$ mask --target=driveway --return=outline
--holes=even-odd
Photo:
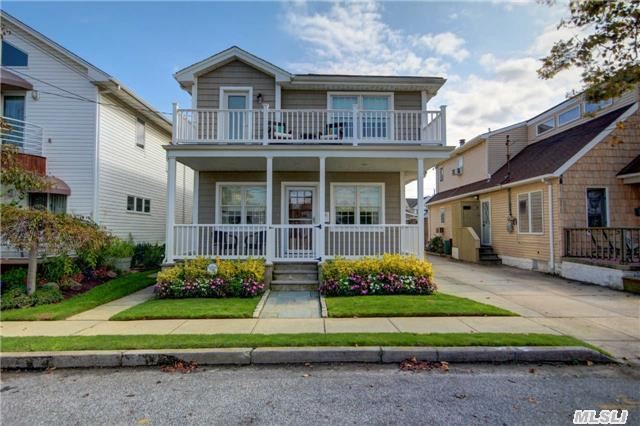
[[[563,334],[568,334],[596,345],[610,352],[617,357],[625,358],[635,363],[640,362],[640,296],[597,286],[573,281],[536,272],[522,270],[506,266],[488,266],[465,263],[437,256],[429,256],[428,260],[433,263],[436,283],[443,292],[487,303],[513,311],[522,316],[525,323],[534,322]],[[489,331],[494,318],[484,318],[487,330],[481,327],[476,331]]]

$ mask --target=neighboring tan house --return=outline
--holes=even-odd
[[[31,193],[25,202],[32,206],[42,206],[52,210],[89,218],[121,238],[132,235],[135,241],[161,242],[165,241],[166,186],[167,169],[163,146],[171,141],[171,122],[130,90],[109,75],[3,11],[0,16],[3,28],[7,32],[2,39],[2,68],[0,115],[4,124],[0,134],[2,143],[17,146],[25,163],[40,173],[55,176],[55,186],[47,193]],[[193,172],[182,165],[177,169],[176,214],[181,220],[190,221],[193,186]],[[11,251],[3,250],[3,258],[15,256]]]
[[[529,120],[478,136],[454,150],[447,159],[436,166],[437,193],[429,202],[431,234],[452,240],[452,257],[475,262],[500,260],[505,264],[523,268],[553,273],[584,281],[621,288],[623,276],[632,276],[640,265],[640,159],[640,139],[638,105],[638,89],[619,98],[594,104],[585,102],[581,96],[574,97]]]
[[[354,257],[387,253],[409,253],[423,257],[424,237],[424,220],[413,225],[406,223],[404,186],[418,177],[418,193],[422,194],[425,171],[449,155],[450,148],[446,146],[445,107],[428,111],[427,104],[445,82],[443,78],[304,74],[292,74],[237,47],[232,47],[177,72],[175,78],[192,97],[192,105],[184,109],[175,107],[173,141],[166,147],[169,166],[169,195],[175,192],[176,164],[183,164],[195,170],[196,189],[193,208],[198,212],[195,224],[182,224],[169,203],[166,262],[203,255],[223,258],[264,257],[269,262],[318,262],[335,256]],[[418,203],[417,216],[421,219],[425,213],[424,203]]]

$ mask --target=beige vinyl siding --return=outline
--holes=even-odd
[[[453,215],[452,217],[453,202],[444,202],[446,203],[432,204],[428,205],[429,215],[428,223],[429,227],[429,234],[431,238],[437,235],[441,236],[445,239],[449,239],[453,237],[452,224]],[[443,207],[445,210],[445,224],[441,223],[441,219],[440,212]],[[443,233],[436,232],[436,229],[443,227],[446,231]]]
[[[507,151],[506,146],[506,137],[509,136],[510,144],[509,151],[512,158],[528,145],[527,136],[527,125],[523,123],[521,126],[493,134],[487,137],[488,163],[488,173],[493,174],[505,164]]]
[[[417,91],[412,92],[394,92],[394,110],[412,110],[417,111],[422,110],[421,92]]]
[[[253,88],[253,109],[259,109],[263,107],[257,104],[256,97],[260,92],[263,96],[263,103],[268,104],[275,109],[275,78],[238,60],[235,60],[201,75],[197,79],[197,107],[202,108],[220,108],[220,102],[219,97],[220,87],[227,86],[249,86]]]
[[[400,224],[400,188],[399,173],[361,173],[327,172],[326,182],[325,203],[326,211],[330,212],[331,202],[331,196],[330,191],[331,183],[385,183],[385,222],[391,224]],[[200,172],[199,205],[199,222],[204,224],[215,223],[216,205],[216,182],[266,182],[265,172]],[[282,222],[282,195],[281,191],[283,182],[298,183],[304,184],[305,182],[318,183],[318,172],[274,172],[273,187],[273,221],[277,224]],[[320,220],[316,216],[316,223]]]
[[[482,180],[487,178],[487,159],[486,142],[482,142],[471,148],[463,152],[458,155],[454,155],[444,162],[440,164],[437,168],[444,168],[444,177],[443,182],[439,181],[439,170],[436,171],[437,188],[439,192],[445,191],[454,188]],[[458,167],[458,161],[461,155],[463,158],[463,166],[464,170],[462,175],[453,175],[452,170]]]
[[[101,225],[120,238],[128,238],[130,233],[136,241],[163,242],[165,237],[167,168],[166,154],[162,146],[170,143],[170,134],[146,120],[145,141],[144,149],[136,146],[136,132],[137,114],[127,109],[114,97],[103,94],[100,109],[99,184],[98,201],[99,211],[98,218]],[[193,179],[192,170],[178,163],[177,172],[177,197],[176,221],[189,223],[191,218]],[[151,210],[150,214],[127,212],[127,196],[135,196],[151,200]]]
[[[281,96],[282,96],[281,103],[282,109],[307,109],[322,110],[327,109],[327,92],[318,90],[317,91],[309,90],[288,90],[282,89]]]
[[[598,144],[564,173],[561,188],[561,201],[562,225],[566,227],[587,227],[586,208],[586,188],[607,188],[609,211],[608,225],[614,227],[633,227],[640,226],[640,217],[635,215],[634,209],[640,206],[640,185],[636,184],[632,185],[624,184],[622,180],[616,177],[617,173],[634,158],[640,154],[640,113],[636,113],[624,122],[624,128],[615,130],[613,134]]]
[[[87,70],[73,66],[68,60],[62,61],[58,54],[39,41],[13,25],[8,25],[11,33],[6,36],[5,40],[28,54],[28,67],[6,67],[15,70],[17,75],[28,80],[39,93],[37,101],[32,97],[30,92],[26,92],[25,101],[25,120],[42,127],[44,136],[43,153],[47,160],[47,173],[63,180],[69,185],[71,192],[67,205],[67,211],[75,215],[93,217],[94,213],[94,183],[96,128],[96,107],[97,89],[88,79]],[[74,93],[89,100],[85,101],[52,95],[45,92],[68,95],[67,93],[47,85],[43,81],[53,84],[63,89]],[[6,94],[20,94],[20,92],[10,92]],[[22,71],[33,78],[20,74]]]
[[[540,135],[536,135],[536,128],[538,124],[545,121],[553,115],[544,115],[534,121],[530,121],[528,127],[528,137],[529,143],[533,143],[581,124],[594,118],[593,115],[584,116],[572,122],[548,131]],[[596,112],[595,116],[599,116],[607,113],[624,106],[640,100],[640,87],[634,90],[628,91],[619,98],[614,99],[612,105],[606,107],[601,110]],[[568,103],[567,105],[561,108],[557,109],[557,113],[559,113],[572,108],[575,104]],[[577,104],[583,103],[580,100]]]

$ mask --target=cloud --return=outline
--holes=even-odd
[[[289,64],[290,68],[300,72],[399,75],[446,75],[451,66],[444,57],[452,57],[457,60],[462,60],[469,55],[468,51],[459,48],[465,44],[463,39],[450,32],[439,34],[406,34],[400,30],[392,28],[384,22],[382,15],[382,6],[374,2],[355,2],[351,3],[330,3],[327,9],[320,11],[312,11],[306,3],[287,4],[284,29],[297,39],[306,44],[308,60]]]

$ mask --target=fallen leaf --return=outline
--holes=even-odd
[[[589,367],[594,365],[594,363],[592,361],[588,360],[586,362],[587,367],[588,365]]]
[[[464,399],[466,398],[466,394],[454,394],[453,396],[458,399]]]
[[[536,370],[534,369],[536,368],[530,368],[528,371],[529,373],[534,374]]]
[[[150,419],[146,418],[141,418],[143,419],[140,419],[136,422],[140,425],[146,425],[150,423]]]

